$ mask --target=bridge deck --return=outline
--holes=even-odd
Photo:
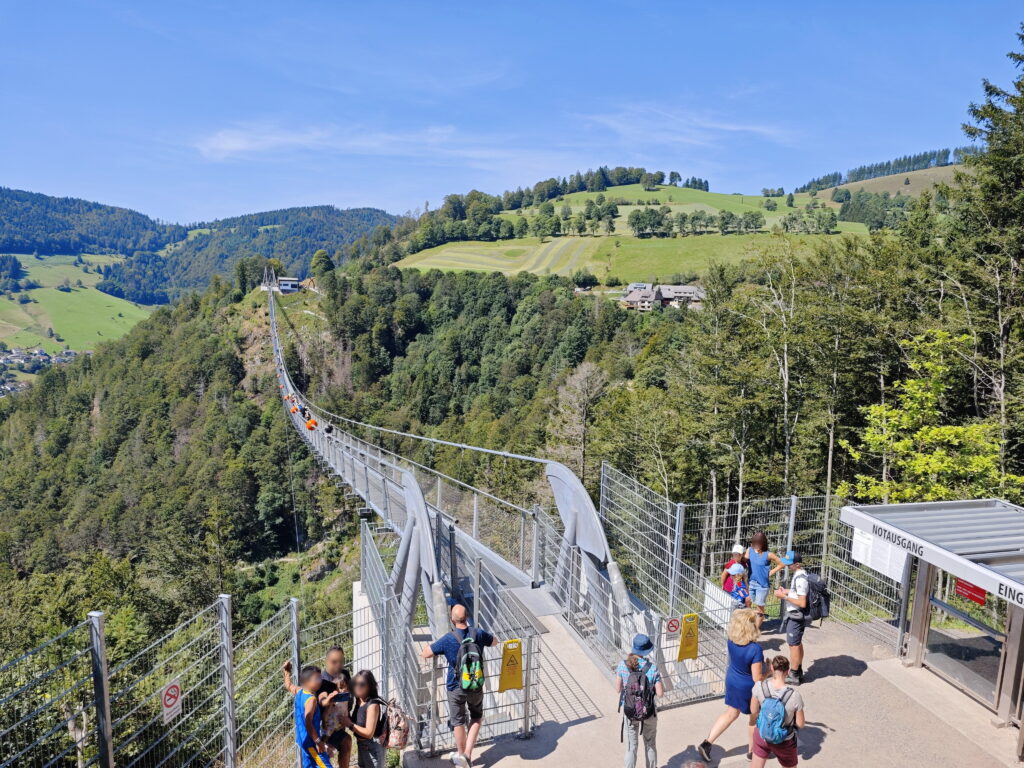
[[[836,768],[876,765],[1001,767],[1014,765],[1015,729],[996,729],[990,724],[987,712],[926,670],[904,669],[896,659],[873,659],[873,646],[843,627],[833,624],[807,632],[808,680],[801,689],[807,707],[808,725],[800,734],[801,761]],[[543,639],[579,691],[567,690],[567,698],[578,696],[581,703],[572,712],[552,710],[530,740],[503,739],[481,748],[474,766],[512,768],[549,761],[568,766],[618,765],[624,753],[612,680],[591,663],[568,628],[556,616],[542,618],[549,631]],[[666,710],[659,714],[658,741],[659,766],[682,768],[689,760],[700,760],[696,747],[723,709],[720,699]],[[726,768],[746,766],[746,729],[737,721],[713,749],[713,763]],[[413,768],[446,768],[452,764],[441,758],[425,758],[408,753],[404,763]],[[766,634],[760,642],[771,656],[785,646],[779,634]]]

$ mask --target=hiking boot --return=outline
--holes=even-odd
[[[802,675],[798,675],[795,671],[790,671],[785,678],[785,682],[787,685],[798,686],[802,683]]]
[[[703,760],[707,761],[711,761],[711,747],[712,745],[709,741],[705,740],[700,743],[698,750]]]

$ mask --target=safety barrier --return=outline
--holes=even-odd
[[[764,530],[776,553],[791,549],[801,552],[810,569],[825,577],[832,595],[832,617],[869,634],[880,642],[895,648],[901,588],[897,582],[852,560],[851,530],[838,519],[843,500],[820,496],[755,499],[707,504],[675,503],[607,464],[602,465],[600,513],[613,548],[623,565],[623,574],[633,592],[658,614],[666,618],[690,611],[707,613],[710,620],[722,614],[717,605],[722,602],[721,573],[735,543],[748,543],[753,533]],[[779,603],[769,601],[769,615],[778,616]]]

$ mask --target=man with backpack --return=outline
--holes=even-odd
[[[640,737],[644,740],[646,768],[657,768],[656,738],[657,720],[655,698],[665,694],[658,669],[647,657],[654,649],[654,644],[646,634],[637,634],[634,638],[631,652],[624,661],[620,662],[616,671],[616,687],[623,716],[621,737],[625,733],[627,744],[624,768],[635,768]]]
[[[781,587],[775,591],[775,595],[781,599],[783,604],[782,630],[785,634],[789,649],[791,670],[786,678],[786,683],[790,685],[800,685],[805,677],[802,665],[804,655],[803,640],[804,631],[814,620],[825,618],[829,615],[829,593],[823,581],[816,575],[809,574],[803,569],[802,558],[799,552],[789,551],[781,561],[791,572],[789,589]]]
[[[448,695],[449,723],[454,732],[456,747],[450,758],[453,763],[461,768],[469,768],[482,722],[484,689],[483,648],[495,645],[495,638],[483,629],[468,627],[466,606],[456,603],[451,609],[451,622],[453,630],[425,648],[421,657],[428,659],[441,654],[448,660],[446,686]]]
[[[797,730],[805,725],[804,704],[800,693],[787,685],[787,674],[790,668],[788,660],[780,654],[771,661],[772,676],[770,680],[756,682],[752,688],[751,711],[756,723],[753,738],[751,768],[763,768],[770,757],[776,757],[783,768],[793,768],[798,765]]]

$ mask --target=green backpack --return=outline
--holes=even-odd
[[[471,628],[466,630],[460,644],[456,665],[462,690],[469,691],[478,691],[483,689],[484,683],[483,658],[481,648],[477,640],[476,632]]]

